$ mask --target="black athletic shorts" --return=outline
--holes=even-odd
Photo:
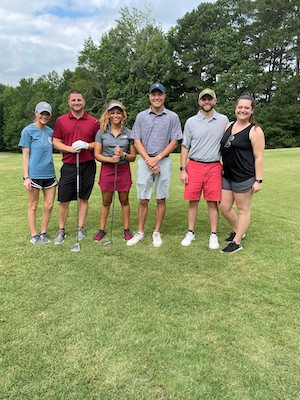
[[[63,202],[68,202],[77,199],[77,173],[75,164],[63,164],[61,168],[60,175],[60,179],[58,185],[58,201]],[[79,172],[79,198],[84,200],[88,200],[91,194],[94,185],[94,181],[96,172],[96,164],[95,160],[86,162],[80,163]]]
[[[37,179],[33,178],[32,180],[31,178],[31,186],[34,188],[41,190],[47,189],[56,186],[58,182],[57,182],[56,178],[44,179]]]

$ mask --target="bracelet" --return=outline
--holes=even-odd
[[[30,177],[28,176],[24,176],[23,179],[24,181],[28,179],[30,179]]]

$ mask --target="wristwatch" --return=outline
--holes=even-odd
[[[256,179],[255,182],[260,183],[262,183],[264,181],[260,179]]]
[[[181,165],[180,170],[181,171],[187,170],[186,169],[186,167],[182,167]]]
[[[23,180],[25,181],[26,180],[31,178],[28,176],[23,176]]]

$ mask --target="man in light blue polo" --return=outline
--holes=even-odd
[[[229,121],[226,115],[217,113],[214,108],[217,101],[216,93],[211,89],[207,88],[200,92],[198,102],[200,109],[197,114],[189,118],[185,123],[181,153],[180,179],[185,185],[184,199],[189,201],[188,212],[188,231],[181,243],[184,246],[189,246],[195,239],[195,226],[200,198],[202,193],[207,203],[209,212],[210,228],[209,249],[218,249],[219,245],[217,233],[218,217],[218,207],[217,203],[221,200],[222,182],[221,176],[222,172],[222,166],[220,163],[220,143],[224,133],[224,129]]]
[[[131,138],[133,138],[135,147],[140,155],[137,167],[137,193],[140,200],[138,212],[138,232],[127,243],[128,246],[133,246],[143,239],[145,235],[144,227],[148,211],[149,200],[151,199],[153,184],[155,184],[156,194],[156,222],[152,237],[154,247],[160,247],[162,243],[160,231],[166,210],[166,200],[169,196],[169,188],[171,179],[172,165],[169,155],[177,148],[178,140],[182,140],[182,131],[180,121],[177,114],[165,108],[166,88],[160,83],[155,83],[150,86],[149,93],[150,108],[139,113],[136,118],[132,131]]]

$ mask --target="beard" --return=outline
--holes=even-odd
[[[199,106],[201,107],[199,108],[205,112],[209,112],[214,109],[214,105],[207,105],[203,106]]]

